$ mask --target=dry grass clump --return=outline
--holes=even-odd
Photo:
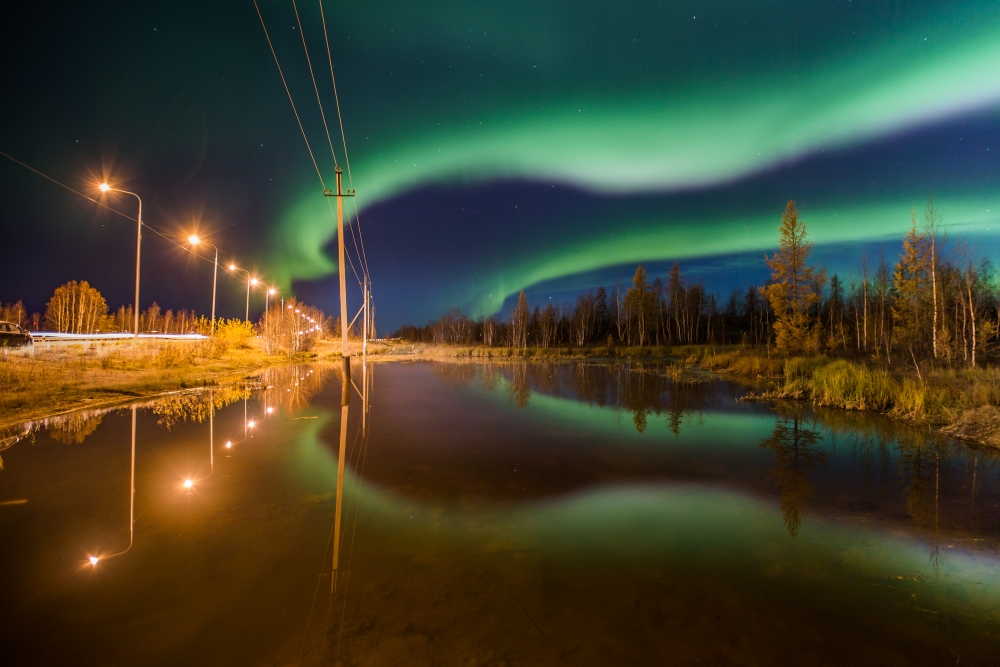
[[[844,360],[821,364],[817,358],[811,376],[811,397],[817,405],[839,407],[854,410],[885,410],[895,403],[895,397],[899,386],[884,369],[857,364]],[[804,376],[809,364],[802,363],[799,367],[800,377]]]
[[[696,353],[688,356],[687,361],[711,370],[724,371],[755,378],[772,377],[780,376],[784,367],[784,360],[779,358],[772,358],[756,354],[749,354],[739,350],[732,350],[713,354],[702,354]]]

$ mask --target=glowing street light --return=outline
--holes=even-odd
[[[138,338],[139,328],[139,301],[140,279],[140,265],[141,237],[142,217],[141,219],[142,205],[141,199],[137,194],[111,187],[107,182],[102,182],[98,187],[103,194],[112,191],[135,196],[138,201],[137,232],[136,269],[136,281],[134,311],[134,336]]]
[[[265,295],[265,313],[267,313],[269,309],[269,298],[274,295],[278,291],[272,287],[266,290]]]
[[[90,556],[88,559],[89,563],[93,566],[95,566],[99,562],[99,558],[95,556]]]
[[[232,447],[232,443],[231,441],[227,441],[225,445],[226,448],[229,449]]]
[[[255,425],[255,421],[252,420],[248,422],[247,425],[250,428],[254,428]]]
[[[184,489],[190,489],[192,488],[194,483],[193,480],[189,479],[185,479],[182,485]]]
[[[215,249],[214,269],[213,278],[212,304],[211,315],[211,335],[214,336],[215,321],[216,291],[218,264],[218,248],[213,244],[203,241],[196,235],[192,234],[188,239],[192,246],[196,246],[200,244],[208,245]]]
[[[256,286],[259,282],[257,278],[252,276],[249,271],[239,268],[234,264],[230,264],[229,269],[230,273],[241,272],[246,273],[247,281],[246,308],[245,313],[245,323],[249,321],[248,317],[249,311],[249,295],[251,286]]]

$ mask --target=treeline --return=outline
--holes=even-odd
[[[793,200],[789,202],[781,218],[778,252],[765,258],[772,279],[765,285],[736,290],[723,299],[706,291],[701,282],[685,277],[676,263],[665,279],[649,280],[643,265],[637,268],[630,287],[599,288],[579,296],[574,304],[531,306],[523,290],[509,315],[473,319],[454,309],[424,326],[403,325],[393,336],[411,341],[523,348],[561,346],[660,346],[698,344],[741,344],[765,346],[782,355],[832,352],[908,363],[922,358],[972,366],[996,354],[1000,324],[1000,286],[992,263],[975,255],[966,243],[949,241],[943,233],[941,215],[930,200],[920,221],[915,211],[898,260],[891,266],[883,255],[874,267],[866,257],[846,279],[808,262],[812,247]]]
[[[35,331],[42,329],[64,333],[92,334],[97,333],[132,333],[135,329],[133,306],[122,306],[116,311],[110,314],[106,300],[100,292],[86,281],[70,281],[56,289],[46,306],[45,313],[28,316],[21,301],[11,304],[0,304],[0,321],[9,321]],[[287,300],[274,302],[256,325],[238,320],[216,319],[215,333],[219,336],[221,328],[226,327],[222,335],[246,338],[261,336],[267,354],[285,353],[289,355],[310,349],[328,332],[339,328],[339,320],[329,320],[320,309],[298,302],[294,297]],[[194,334],[211,335],[213,330],[211,319],[192,310],[165,311],[155,302],[139,314],[139,333]]]

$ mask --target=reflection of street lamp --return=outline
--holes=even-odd
[[[141,199],[137,194],[111,187],[108,183],[104,182],[98,186],[102,193],[106,193],[112,191],[135,196],[138,201],[137,232],[136,273],[136,280],[134,314],[134,334],[137,338],[139,331],[139,299],[140,277],[141,228],[142,224],[141,214],[142,204]]]
[[[211,335],[214,336],[215,320],[216,292],[218,261],[218,248],[213,244],[202,241],[197,235],[191,235],[188,239],[192,246],[196,246],[200,244],[208,245],[215,249],[214,269],[213,278],[212,304],[211,315]]]
[[[114,557],[125,553],[131,549],[134,539],[134,507],[135,485],[135,453],[136,431],[136,406],[132,404],[131,453],[130,494],[130,539],[129,546],[123,551],[105,557],[105,559]],[[98,556],[93,555],[87,558],[91,566],[96,566],[100,559]]]

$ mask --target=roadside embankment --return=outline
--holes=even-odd
[[[230,381],[273,365],[289,363],[290,357],[265,354],[258,339],[230,341],[217,338],[208,340],[137,340],[79,342],[36,345],[33,356],[12,350],[0,362],[0,426],[52,415],[74,409],[112,405],[136,398],[190,387],[207,386]]]

